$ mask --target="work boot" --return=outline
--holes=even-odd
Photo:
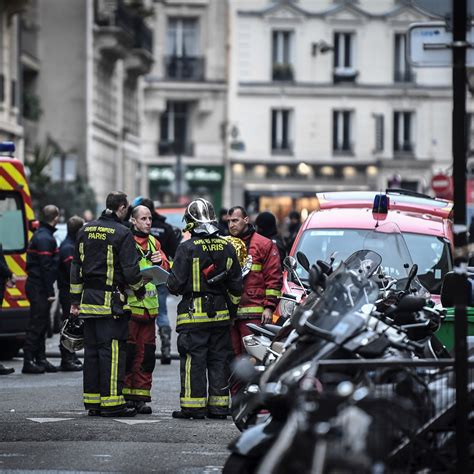
[[[218,414],[208,413],[207,416],[208,419],[212,419],[223,420],[227,419],[227,415],[223,414]]]
[[[27,359],[25,359],[23,364],[22,373],[27,374],[42,374],[45,372],[45,368],[43,366],[36,364],[33,360]]]
[[[65,372],[74,371],[82,371],[83,367],[81,362],[77,363],[72,360],[68,360],[64,361],[64,359],[61,363],[60,367],[61,371],[67,371]]]
[[[37,360],[37,365],[44,367],[45,372],[50,373],[54,373],[58,372],[58,368],[52,364],[46,359],[39,359],[41,360]]]
[[[114,418],[121,417],[132,417],[136,416],[137,412],[135,408],[128,408],[124,406],[120,411],[101,411],[100,415],[103,417],[110,417]]]
[[[0,364],[0,375],[7,375],[12,373],[16,371],[15,370],[14,368],[8,368],[6,367],[2,364]]]
[[[159,331],[161,343],[161,364],[165,365],[169,365],[171,362],[171,326],[164,326],[159,328]]]
[[[135,404],[135,408],[138,414],[152,414],[152,408],[143,401],[136,401]]]
[[[186,412],[181,410],[177,410],[172,412],[172,417],[176,419],[205,419],[205,415],[204,413],[200,413]]]

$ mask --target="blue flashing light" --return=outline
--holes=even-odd
[[[0,154],[6,154],[13,155],[15,151],[15,143],[10,141],[2,141],[4,142],[0,142]]]
[[[385,194],[379,194],[375,196],[373,206],[372,212],[374,213],[381,214],[388,214],[389,204],[389,197]]]

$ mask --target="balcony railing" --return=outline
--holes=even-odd
[[[348,83],[352,82],[353,83],[355,82],[358,75],[358,71],[353,68],[346,68],[336,67],[333,72],[333,82],[336,83]]]
[[[293,73],[293,69],[291,65],[289,64],[273,64],[272,73],[272,77],[273,81],[293,81],[294,78]]]
[[[166,79],[195,81],[200,81],[204,80],[204,58],[200,57],[183,57],[169,56],[165,58],[165,63]]]
[[[194,143],[190,142],[174,142],[162,140],[158,144],[158,155],[163,156],[174,156],[178,154],[188,156],[194,156]]]

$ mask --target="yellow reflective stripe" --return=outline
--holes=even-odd
[[[109,315],[112,315],[110,306],[96,305],[86,304],[82,304],[81,302],[80,309],[80,313],[83,314]]]
[[[229,405],[229,396],[209,396],[208,405],[213,406],[228,407]]]
[[[118,357],[119,353],[118,340],[113,339],[111,343],[111,364],[110,387],[110,396],[117,396],[118,374]]]
[[[107,262],[106,284],[106,285],[111,286],[113,285],[114,269],[114,261],[113,250],[112,245],[108,245],[107,248],[107,258],[106,262]]]
[[[122,392],[124,396],[125,395],[129,395],[146,396],[150,397],[151,393],[150,390],[140,389],[124,388]]]
[[[192,268],[192,272],[193,284],[192,282],[194,292],[199,292],[200,290],[200,269],[199,258],[193,258]]]
[[[185,369],[185,398],[190,398],[191,394],[191,356],[190,354],[186,354]]]
[[[243,314],[258,313],[262,313],[264,309],[262,306],[258,306],[252,307],[248,306],[250,307],[244,307],[238,308],[237,314]]]
[[[71,282],[70,287],[70,293],[73,294],[81,294],[83,290],[83,285],[81,284],[72,284]]]
[[[202,304],[202,298],[200,297],[194,299],[194,309],[193,314],[201,314],[203,313]]]
[[[261,271],[263,267],[262,264],[252,264],[251,267],[251,271],[255,271],[256,272]]]
[[[205,408],[207,402],[206,398],[195,398],[184,397],[180,398],[180,406],[183,408]]]
[[[229,270],[231,269],[233,262],[232,258],[228,257],[227,256],[226,265],[226,269]]]
[[[130,309],[132,313],[132,315],[135,315],[140,316],[145,315],[145,308],[130,306]],[[156,316],[158,313],[158,308],[147,308],[148,314],[151,316]]]
[[[112,396],[106,397],[101,397],[101,406],[106,407],[125,405],[125,400],[123,396],[121,395],[118,396],[116,395]]]
[[[241,299],[241,297],[239,296],[234,296],[232,293],[228,292],[228,295],[230,300],[234,305],[238,305]]]
[[[79,249],[80,259],[82,263],[84,260],[84,246],[83,242],[80,242],[79,245]]]
[[[83,393],[83,399],[84,403],[93,404],[100,404],[101,398],[99,393]]]
[[[203,323],[221,321],[225,321],[230,319],[228,311],[220,311],[215,317],[209,318],[207,313],[203,313],[199,314],[194,313],[192,317],[187,313],[178,314],[177,319],[177,325],[182,324]]]
[[[141,280],[139,282],[135,284],[131,284],[129,285],[132,290],[137,290],[141,288],[144,284],[143,279],[139,279]]]
[[[274,296],[279,297],[281,293],[280,292],[279,290],[269,289],[265,289],[265,295],[268,296]]]
[[[104,306],[106,307],[110,307],[112,306],[111,302],[112,296],[112,292],[108,291],[105,292],[104,302]]]

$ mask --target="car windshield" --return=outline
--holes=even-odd
[[[24,252],[26,245],[26,231],[24,223],[24,211],[21,198],[19,194],[14,192],[2,192],[0,194],[0,241],[3,247],[4,252],[8,253],[17,252]]]
[[[425,288],[435,294],[439,294],[442,280],[444,276],[452,267],[449,243],[441,238],[433,236],[417,234],[403,234],[403,240],[399,234],[392,235],[388,233],[383,238],[373,239],[369,236],[374,234],[366,229],[308,229],[302,235],[296,249],[305,253],[311,263],[319,259],[327,261],[332,257],[336,266],[354,252],[363,248],[374,250],[382,256],[382,268],[385,273],[396,279],[406,278],[407,272],[407,264],[411,264],[410,254],[419,267],[418,277]],[[299,265],[297,271],[302,280],[308,280],[308,273]],[[408,246],[410,255],[406,256],[407,251],[403,247]],[[400,254],[404,256],[400,259]]]
[[[184,212],[184,208],[183,211],[177,212],[170,212],[170,213],[163,211],[158,211],[159,213],[165,217],[166,217],[166,223],[172,225],[181,229],[186,225],[183,221]]]

